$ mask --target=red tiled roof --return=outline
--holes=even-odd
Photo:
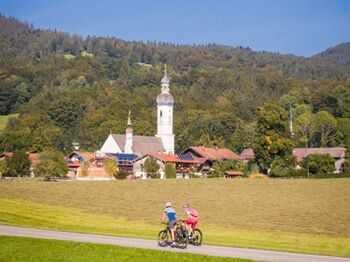
[[[217,148],[199,147],[190,147],[188,148],[194,151],[198,154],[204,158],[211,160],[230,160],[228,159],[235,160],[242,160],[242,158],[238,155],[230,150],[226,148]]]
[[[225,171],[225,174],[232,176],[243,176],[244,174],[240,171]]]
[[[176,156],[178,155],[169,154],[153,153],[152,156],[160,160],[165,162],[178,163],[190,163],[197,164],[205,162],[203,158],[185,159],[180,159]]]
[[[249,148],[247,149],[245,149],[241,152],[240,157],[246,160],[253,160],[255,159],[255,155],[253,149]]]
[[[337,147],[333,147],[335,148],[295,148],[293,151],[293,156],[297,159],[295,160],[300,161],[305,157],[310,154],[328,154],[332,156],[334,158],[340,158],[345,157],[345,148]]]

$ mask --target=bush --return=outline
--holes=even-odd
[[[307,171],[308,170],[302,169],[290,169],[290,173],[289,176],[292,177],[306,177],[308,176]]]
[[[18,151],[14,151],[13,156],[5,159],[6,163],[4,168],[4,172],[6,172],[2,175],[6,176],[19,177],[30,176],[31,172],[30,173],[31,163],[27,154],[24,150],[20,150]]]
[[[176,178],[176,170],[173,164],[169,163],[168,162],[165,166],[165,176],[167,179]]]
[[[307,156],[306,156],[301,162],[302,167],[307,170],[312,174],[323,173],[329,173],[335,170],[335,161],[331,155],[327,154],[311,154]]]
[[[115,177],[116,179],[123,180],[127,178],[129,174],[130,173],[128,173],[124,171],[119,171]]]
[[[280,177],[285,177],[290,176],[290,174],[294,168],[293,168],[290,166],[286,165],[285,161],[281,158],[280,157],[276,157],[272,163],[271,166],[271,176]]]
[[[66,176],[68,172],[68,167],[66,161],[64,160],[64,156],[61,152],[54,150],[48,150],[50,151],[45,151],[40,155],[39,162],[36,166],[34,170],[34,172],[35,176],[39,176],[43,177],[47,180],[53,180],[51,179],[66,177]]]
[[[236,170],[242,171],[238,162],[239,161],[233,160],[221,160],[215,162],[209,172],[208,177],[209,178],[219,177],[223,177],[225,172],[225,171]]]
[[[115,177],[120,174],[118,174],[119,169],[116,160],[111,158],[106,158],[104,161],[104,168],[107,174],[111,177]]]
[[[346,159],[343,164],[343,167],[344,173],[349,173],[350,175],[350,159]]]
[[[317,174],[312,176],[312,178],[320,179],[335,178],[348,178],[350,177],[350,173],[331,173],[329,174]]]
[[[160,177],[159,172],[158,173],[160,167],[157,161],[154,157],[151,156],[145,160],[144,165],[144,169],[146,172],[148,177],[154,178],[158,178]]]

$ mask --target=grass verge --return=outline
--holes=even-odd
[[[140,221],[132,221],[124,219],[117,219],[108,215],[98,215],[85,212],[79,209],[33,203],[28,201],[24,201],[4,199],[0,199],[0,224],[14,225],[37,228],[68,231],[134,237],[155,239],[158,231],[161,229],[161,225],[153,225]],[[204,233],[204,243],[230,246],[245,247],[306,253],[330,255],[350,257],[350,238],[313,234],[259,231],[235,228],[227,228],[209,225],[201,228]]]
[[[1,248],[0,257],[0,261],[5,261],[9,262],[14,261],[84,261],[136,261],[140,262],[147,261],[201,261],[207,262],[212,261],[248,262],[253,260],[236,259],[232,258],[213,257],[201,255],[188,254],[160,251],[132,248],[127,248],[110,245],[95,244],[55,240],[47,240],[31,238],[16,237],[0,236],[0,244]]]

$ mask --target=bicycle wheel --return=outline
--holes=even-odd
[[[177,247],[182,249],[186,249],[187,247],[188,242],[188,238],[186,234],[183,232],[181,232],[181,229],[179,230],[180,232],[177,232]]]
[[[196,229],[193,230],[193,235],[191,241],[193,244],[193,245],[197,246],[201,245],[202,241],[202,234],[201,230],[196,228]]]
[[[169,235],[167,230],[161,230],[158,235],[158,245],[161,246],[162,246],[162,247],[167,245],[169,241]]]
[[[177,244],[178,247],[182,249],[186,249],[187,248],[188,240],[186,236],[183,236],[179,238]]]

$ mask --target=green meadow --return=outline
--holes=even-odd
[[[76,262],[83,261],[136,261],[140,262],[157,261],[193,261],[216,262],[248,262],[253,260],[238,259],[215,257],[200,255],[187,254],[170,252],[141,249],[120,247],[109,245],[96,244],[54,240],[47,240],[30,238],[14,237],[0,236],[0,244],[1,248],[0,257],[0,261],[6,261],[8,262],[15,261],[72,261]]]
[[[4,224],[47,229],[156,239],[157,232],[163,227],[160,223],[164,202],[172,201],[179,215],[183,203],[190,202],[200,213],[200,227],[204,234],[204,243],[231,246],[342,256],[350,257],[350,179],[310,180],[253,180],[243,179],[237,180],[215,179],[122,181],[102,182],[52,182],[21,180],[0,181],[0,224]]]

